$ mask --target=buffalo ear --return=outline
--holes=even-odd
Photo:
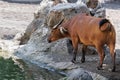
[[[63,35],[64,34],[68,31],[63,27],[60,27],[60,31]]]

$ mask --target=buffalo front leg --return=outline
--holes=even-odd
[[[72,39],[73,51],[73,55],[72,62],[75,63],[76,63],[76,58],[78,47],[78,38],[73,38],[75,39]]]
[[[77,51],[75,48],[73,51],[73,57],[72,62],[75,63],[76,63],[76,59]]]
[[[82,55],[81,62],[84,63],[85,62],[85,58],[86,50],[87,46],[83,45],[82,48]]]

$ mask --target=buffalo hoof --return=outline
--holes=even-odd
[[[76,60],[71,60],[72,63],[77,63]]]
[[[99,70],[103,70],[101,66],[98,66],[97,69]]]
[[[85,59],[81,59],[81,63],[84,63],[85,61]]]
[[[111,72],[115,72],[115,68],[114,67],[111,71]]]

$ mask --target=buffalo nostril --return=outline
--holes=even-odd
[[[52,41],[48,39],[48,43],[50,43]]]

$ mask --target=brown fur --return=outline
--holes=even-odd
[[[78,14],[68,21],[64,23],[64,22],[60,25],[58,25],[58,27],[52,30],[52,31],[48,39],[49,42],[52,42],[57,40],[60,39],[67,37],[68,37],[72,40],[72,44],[74,48],[73,52],[74,54],[72,61],[73,62],[77,61],[76,60],[76,56],[78,48],[78,44],[81,43],[83,44],[83,50],[82,50],[83,52],[81,61],[84,62],[85,62],[85,50],[87,47],[88,46],[93,46],[97,49],[99,57],[100,57],[100,64],[98,65],[98,69],[102,69],[102,66],[105,55],[103,48],[103,47],[105,44],[109,47],[110,51],[110,54],[112,58],[113,63],[113,67],[112,71],[115,71],[115,54],[114,49],[115,51],[116,34],[115,30],[113,26],[109,21],[107,22],[103,22],[101,26],[98,24],[102,21],[106,19],[93,17],[92,16],[88,16],[84,14]],[[64,33],[65,34],[61,33],[60,28],[62,27],[66,30],[68,31],[66,33],[63,29]]]

